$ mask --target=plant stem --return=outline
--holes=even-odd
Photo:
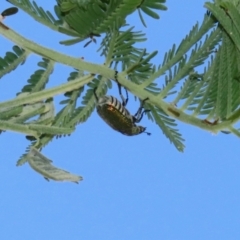
[[[10,108],[16,106],[18,106],[29,103],[32,103],[44,100],[66,92],[72,91],[81,87],[92,80],[94,76],[90,75],[87,75],[77,80],[68,82],[56,87],[51,88],[47,89],[34,93],[30,93],[30,94],[26,96],[20,97],[7,101],[0,103],[0,108]]]

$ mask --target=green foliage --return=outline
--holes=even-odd
[[[19,64],[23,64],[28,55],[26,51],[22,49],[17,46],[13,46],[13,52],[6,52],[6,54],[2,59],[0,56],[0,78],[6,74],[10,72],[16,68]]]
[[[52,164],[52,160],[51,160],[47,158],[43,155],[36,149],[32,147],[26,156],[27,159],[29,164],[35,171],[39,173],[48,181],[51,179],[57,181],[68,181],[77,183],[83,179],[81,176],[79,176],[58,168],[53,165]]]
[[[104,64],[94,64],[65,55],[32,42],[10,29],[0,28],[0,33],[15,43],[12,52],[6,52],[5,56],[0,59],[0,78],[15,69],[24,62],[30,53],[34,53],[43,58],[37,65],[41,68],[34,71],[16,99],[0,103],[0,129],[17,131],[23,133],[31,141],[30,145],[40,149],[46,145],[55,137],[71,134],[77,125],[86,121],[91,115],[95,108],[94,88],[99,97],[105,95],[111,86],[111,80],[116,80],[138,98],[143,100],[147,98],[144,108],[152,111],[147,113],[148,118],[157,124],[163,133],[180,152],[184,150],[184,140],[177,127],[177,120],[190,124],[215,133],[220,131],[231,132],[240,137],[240,132],[235,126],[240,117],[240,54],[240,4],[236,1],[216,1],[205,5],[209,11],[205,15],[201,24],[195,24],[179,45],[174,44],[172,48],[166,52],[160,65],[156,65],[152,62],[158,51],[150,53],[144,48],[138,48],[136,44],[140,42],[144,43],[147,39],[143,32],[135,30],[127,20],[127,16],[137,11],[144,26],[146,26],[142,12],[155,19],[159,19],[159,10],[166,10],[163,0],[95,0],[58,0],[52,12],[45,10],[34,2],[27,0],[8,0],[13,4],[23,10],[35,19],[53,30],[75,38],[60,42],[65,45],[73,45],[90,37],[90,41],[86,45],[101,35],[101,43],[98,51],[104,59]],[[62,63],[75,69],[70,73],[66,83],[52,88],[45,88],[56,63]],[[63,94],[66,98],[60,102],[60,108],[55,114],[53,98],[58,94]],[[20,158],[18,165],[23,164],[27,159],[27,153]]]
[[[29,84],[24,86],[22,90],[22,92],[29,92],[27,93],[37,92],[45,88],[46,85],[49,79],[49,77],[52,72],[54,67],[54,63],[52,61],[43,58],[43,61],[39,62],[38,65],[39,66],[43,68],[44,69],[39,69],[37,70],[31,75],[29,80],[28,81]]]
[[[51,12],[47,11],[46,11],[41,7],[38,6],[35,1],[30,2],[30,0],[7,0],[11,3],[16,6],[20,8],[36,20],[45,25],[49,27],[54,30],[57,30],[58,26],[59,25],[63,23],[64,22],[59,19],[55,19]],[[58,17],[60,15],[59,13]]]

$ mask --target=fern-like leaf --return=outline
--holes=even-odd
[[[146,109],[150,109],[152,111],[147,115],[152,115],[151,119],[155,119],[154,120],[158,126],[162,129],[163,134],[169,139],[171,143],[173,143],[178,150],[182,152],[184,152],[183,151],[185,147],[183,143],[184,140],[178,130],[175,128],[177,125],[175,122],[175,120],[171,118],[167,115],[160,109],[149,104],[147,104],[146,107]]]
[[[43,8],[38,6],[35,1],[30,2],[29,0],[7,0],[11,3],[16,6],[20,8],[31,16],[37,21],[43,24],[56,31],[58,31],[58,26],[62,23],[58,20],[60,19],[55,19],[53,15],[48,11],[44,11],[44,9]]]
[[[49,77],[53,71],[54,65],[53,61],[43,58],[37,65],[41,67],[41,69],[35,71],[34,74],[33,73],[28,81],[29,84],[24,86],[22,90],[22,92],[27,92],[31,93],[39,91],[45,88],[46,85],[49,79]]]
[[[64,9],[70,9],[64,16],[64,19],[72,29],[79,33],[79,38],[73,39],[74,40],[61,41],[61,43],[69,45],[74,42],[78,42],[92,36],[96,34],[106,33],[110,30],[116,30],[120,28],[125,22],[126,16],[133,12],[140,5],[141,1],[139,0],[124,0],[116,2],[112,0],[108,1],[99,1],[89,2],[83,6],[79,6],[75,3],[73,3],[69,0],[67,1],[59,1],[60,8],[62,9],[64,4]],[[69,6],[66,8],[66,4]]]
[[[28,52],[22,49],[17,46],[13,46],[13,52],[6,52],[6,54],[3,59],[0,56],[0,78],[6,74],[10,72],[15,69],[15,68],[21,64],[23,64],[28,55]]]

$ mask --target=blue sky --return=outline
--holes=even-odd
[[[126,137],[114,131],[101,120],[95,111],[87,122],[79,126],[71,136],[55,140],[43,149],[43,154],[54,161],[55,165],[82,176],[84,179],[79,185],[71,183],[48,182],[35,172],[26,164],[21,167],[16,167],[16,162],[29,144],[24,136],[16,133],[3,133],[0,139],[1,150],[0,167],[1,171],[0,180],[0,207],[1,211],[0,218],[1,229],[0,238],[8,240],[27,239],[36,240],[41,239],[76,240],[80,239],[89,240],[95,239],[112,240],[138,239],[143,240],[165,240],[240,239],[240,178],[239,141],[235,136],[222,134],[215,135],[185,124],[179,123],[179,128],[185,139],[186,148],[184,153],[179,153],[163,134],[160,129],[145,117],[141,123],[152,135],[143,134],[135,137]],[[146,16],[147,30],[138,22],[136,15],[130,19],[137,30],[146,31],[149,39],[145,44],[149,52],[156,50],[160,51],[154,63],[160,63],[165,52],[169,50],[174,43],[178,44],[196,22],[201,22],[206,9],[202,0],[194,1],[190,0],[180,1],[169,0],[166,4],[169,11],[160,12],[161,17],[160,21],[154,21]],[[45,28],[20,11],[19,13],[6,19],[5,23],[19,33],[43,45],[73,56],[83,57],[87,61],[102,62],[97,53],[98,44],[91,44],[84,50],[84,43],[70,47],[60,46],[58,42],[66,38]],[[25,64],[12,73],[1,79],[0,84],[1,90],[0,101],[14,98],[36,68],[39,57],[32,55]],[[48,86],[55,86],[66,81],[70,69],[61,65],[57,65]],[[12,43],[0,37],[0,50],[1,56],[12,47]],[[137,106],[131,95],[129,105],[130,111],[135,113]],[[8,2],[2,0],[1,11],[11,6]],[[47,9],[52,10],[52,3],[44,3]],[[117,95],[116,87],[110,93]],[[56,102],[62,98],[57,96]]]

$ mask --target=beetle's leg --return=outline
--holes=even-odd
[[[145,110],[141,112],[138,116],[139,117],[135,117],[134,115],[134,123],[138,123],[142,120],[144,113],[149,112],[151,111],[149,110]]]
[[[147,98],[142,101],[140,106],[138,110],[134,116],[133,115],[134,123],[136,123],[140,122],[142,118],[144,113],[151,111],[149,110],[145,110],[143,111],[144,108],[143,107],[144,103],[150,98]]]
[[[97,101],[98,101],[98,97],[96,93],[97,88],[95,87],[93,90],[94,95]]]
[[[124,98],[121,92],[121,90],[120,91],[120,95],[122,99],[122,103],[124,107],[127,105],[128,101],[128,92],[126,88],[124,88],[126,93],[126,99]],[[120,88],[118,89],[122,89],[121,88],[121,85],[118,83],[120,85],[118,85]]]
[[[118,85],[119,94],[122,100],[122,105],[125,107],[127,105],[128,101],[128,92],[126,88],[125,87],[126,95],[126,99],[123,97],[121,89],[122,87],[120,83],[118,81],[117,76],[118,72],[116,70],[115,75],[115,79]]]

